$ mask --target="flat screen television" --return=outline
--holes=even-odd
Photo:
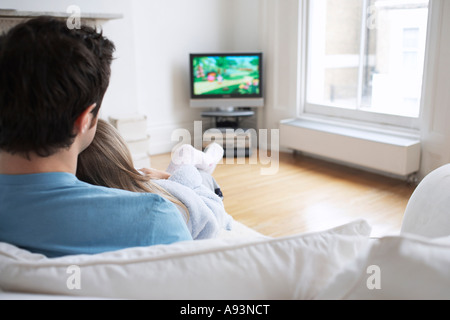
[[[261,107],[264,105],[263,90],[263,56],[261,52],[254,52],[250,53],[210,53],[202,54],[194,53],[190,54],[190,107],[215,108],[225,110],[237,107]]]

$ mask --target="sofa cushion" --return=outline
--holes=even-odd
[[[77,255],[50,259],[38,254],[34,254],[5,243],[0,243],[0,288],[5,291],[110,298],[143,299],[312,299],[318,294],[335,274],[355,258],[368,243],[370,231],[369,225],[365,221],[360,220],[329,230],[280,238],[246,237],[231,239],[210,239],[147,247],[133,248],[93,255]]]
[[[329,284],[316,299],[368,299],[379,300],[384,299],[400,300],[450,299],[450,237],[434,239],[410,235],[384,237],[370,244],[366,252],[348,266]]]

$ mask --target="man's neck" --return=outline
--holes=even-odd
[[[31,153],[29,159],[23,156],[17,154],[13,154],[1,151],[0,154],[0,174],[16,175],[25,174],[56,172],[65,172],[74,174],[76,173],[77,159],[78,153],[76,153],[70,149],[64,149],[48,157],[40,157]]]

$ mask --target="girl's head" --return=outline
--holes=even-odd
[[[125,189],[131,191],[145,191],[139,182],[144,182],[145,180],[133,166],[132,158],[129,150],[125,142],[115,128],[106,121],[99,119],[98,121],[96,134],[90,146],[79,155],[76,175],[81,180],[94,185],[106,186],[112,188]]]
[[[149,178],[143,175],[134,168],[132,157],[130,152],[125,142],[117,130],[110,124],[102,119],[98,119],[97,129],[96,134],[90,146],[79,155],[76,176],[81,180],[90,184],[131,191],[136,192],[146,192],[159,194],[174,203],[182,207],[187,211],[184,205],[177,199],[161,187],[152,182]]]

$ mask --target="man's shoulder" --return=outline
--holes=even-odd
[[[156,202],[162,202],[166,201],[164,198],[157,194],[153,193],[137,192],[133,192],[126,190],[112,188],[100,186],[92,185],[78,180],[74,186],[74,190],[78,190],[73,195],[86,196],[94,200],[97,199],[101,199],[110,200],[115,199],[119,202],[149,202],[147,201]]]
[[[94,185],[78,180],[75,175],[63,172],[51,172],[47,173],[20,175],[0,175],[0,189],[5,192],[4,197],[15,198],[10,201],[16,201],[16,197],[20,192],[20,198],[24,200],[29,198],[39,202],[41,199],[47,203],[57,203],[77,207],[84,204],[97,207],[106,206],[132,206],[133,203],[140,204],[159,203],[165,200],[157,194],[145,193],[140,193]]]
[[[0,176],[0,209],[7,212],[12,210],[16,211],[20,209],[24,212],[38,211],[43,212],[62,212],[66,214],[73,212],[80,214],[112,215],[119,216],[125,211],[133,216],[146,215],[150,213],[166,213],[170,215],[177,210],[170,201],[157,194],[151,193],[140,193],[89,184],[79,180],[73,175],[65,173],[45,173],[39,174],[16,176]]]

